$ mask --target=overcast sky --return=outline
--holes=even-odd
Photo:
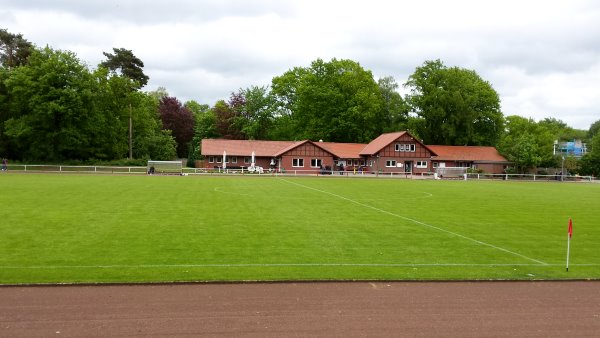
[[[578,129],[586,129],[600,118],[600,1],[568,0],[420,0],[416,1],[350,0],[247,0],[172,0],[168,1],[100,0],[0,0],[0,26],[12,33],[19,33],[38,46],[72,51],[93,69],[105,58],[101,53],[116,47],[129,49],[145,63],[144,71],[151,78],[144,90],[154,90],[161,86],[181,101],[193,100],[211,105],[241,88],[269,85],[272,78],[296,66],[306,67],[318,57],[328,61],[332,58],[356,60],[377,78],[392,75],[400,85],[426,60],[440,59],[448,66],[456,66],[474,70],[499,93],[504,116],[518,115],[539,120],[548,117],[557,118]]]

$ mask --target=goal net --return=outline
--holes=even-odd
[[[182,161],[155,161],[149,160],[147,166],[147,174],[175,174],[182,175]]]
[[[437,167],[435,173],[436,173],[438,178],[457,178],[464,179],[468,169],[470,169],[467,167]]]

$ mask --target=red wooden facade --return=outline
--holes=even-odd
[[[286,171],[300,171],[306,173],[318,173],[327,168],[334,168],[334,154],[333,154],[312,142],[307,141],[278,155],[280,168]]]
[[[201,148],[204,159],[199,165],[205,168],[223,168],[222,155],[226,150],[228,159],[227,168],[249,167],[251,153],[255,153],[255,163],[266,170],[271,169],[279,171],[303,173],[307,174],[322,173],[325,169],[340,170],[351,171],[361,171],[373,173],[405,173],[416,174],[433,173],[437,167],[468,167],[480,169],[489,173],[502,173],[509,163],[492,147],[444,146],[427,146],[407,132],[385,133],[368,144],[349,144],[328,142],[296,141],[221,140],[209,139],[202,140]]]

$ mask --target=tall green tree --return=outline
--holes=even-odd
[[[44,49],[32,51],[28,65],[14,69],[5,83],[8,90],[15,116],[4,122],[5,132],[12,142],[13,149],[18,151],[17,158],[50,161],[58,161],[66,159],[84,159],[92,157],[95,140],[93,136],[97,134],[99,124],[94,111],[94,94],[98,88],[92,75],[73,53],[53,50],[48,47]]]
[[[234,123],[239,129],[246,139],[269,139],[269,133],[272,129],[275,107],[274,100],[267,87],[252,86],[245,89],[240,89],[237,93],[233,93],[230,99],[230,105],[235,112],[236,117]]]
[[[100,64],[100,65],[114,72],[117,72],[122,75],[137,82],[137,88],[142,88],[147,84],[149,77],[143,73],[144,64],[142,60],[135,56],[132,51],[122,48],[113,48],[113,53],[102,52],[107,59]]]
[[[33,45],[22,36],[22,34],[14,34],[9,32],[5,29],[0,29],[0,64],[4,67],[10,69],[26,64],[27,60],[33,49]]]
[[[569,126],[564,122],[555,118],[548,117],[538,122],[539,125],[549,131],[555,138],[555,140],[560,140],[565,141],[577,139],[581,140],[585,140],[587,137],[587,131],[575,129]]]
[[[490,83],[484,80],[474,71],[456,67],[447,68],[440,60],[426,61],[422,66],[418,67],[405,84],[410,90],[407,101],[414,113],[424,120],[419,125],[418,133],[423,139],[426,144],[457,145],[496,145],[503,131],[504,118],[500,108],[499,96]]]
[[[512,162],[519,172],[524,173],[529,169],[541,166],[548,167],[552,167],[556,166],[556,160],[553,156],[553,148],[554,136],[545,126],[537,123],[532,119],[528,119],[520,116],[508,116],[506,119],[506,130],[499,143],[498,148],[499,152]]]
[[[194,100],[189,100],[184,103],[184,107],[190,110],[194,116],[208,112],[210,110],[210,106],[206,104],[201,104]]]
[[[384,105],[383,106],[385,122],[384,131],[388,132],[408,129],[408,125],[409,115],[408,117],[409,108],[398,91],[399,86],[394,78],[389,75],[378,80],[379,89],[383,98]]]
[[[319,59],[311,63],[311,67],[303,68],[297,67],[272,80],[272,92],[275,98],[278,109],[277,116],[290,118],[286,121],[293,125],[291,138],[335,141],[340,142],[368,142],[380,134],[385,128],[384,100],[381,94],[380,89],[371,72],[364,69],[356,62],[349,60],[341,60],[333,59],[329,63]]]
[[[133,132],[133,157],[140,159],[165,160],[174,160],[177,156],[177,144],[170,129],[164,129],[159,113],[159,101],[153,96],[147,93],[137,91],[133,93]]]
[[[592,175],[596,177],[600,177],[600,133],[597,133],[592,137],[589,145],[588,146],[589,152],[581,158],[580,163],[580,173],[584,175]]]
[[[587,135],[588,139],[591,140],[592,138],[598,134],[600,134],[600,120],[598,120],[593,123],[592,124],[589,129]]]

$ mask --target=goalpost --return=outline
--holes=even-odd
[[[455,178],[466,179],[466,175],[467,171],[470,168],[466,167],[438,167],[435,172],[437,176],[437,178]]]
[[[147,174],[173,174],[182,175],[182,161],[157,161],[149,160],[147,166]]]

